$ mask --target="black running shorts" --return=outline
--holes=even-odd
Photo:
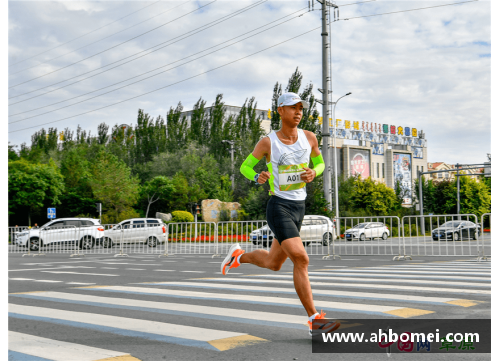
[[[284,240],[295,237],[300,237],[300,231],[305,212],[305,201],[297,201],[284,199],[276,196],[271,196],[271,198],[268,202],[266,212],[266,218],[269,226],[275,237],[281,245]]]

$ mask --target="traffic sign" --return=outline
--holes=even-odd
[[[55,219],[56,217],[56,208],[48,208],[47,211],[47,215],[48,219]]]

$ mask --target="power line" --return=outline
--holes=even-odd
[[[143,7],[131,13],[107,24],[91,31],[75,38],[65,42],[61,44],[42,52],[37,54],[33,56],[9,65],[9,67],[16,65],[45,53],[60,47],[74,41],[90,34],[103,28],[121,20],[140,11],[144,10],[144,9],[153,5],[159,2],[161,2],[161,0],[160,0],[153,3]]]
[[[406,12],[421,10],[426,9],[441,7],[454,5],[472,2],[479,1],[477,0],[468,0],[470,1],[456,2],[458,3],[445,4],[433,6],[426,7],[413,9],[398,11],[376,14],[361,16],[353,17],[349,18],[339,19],[340,20],[348,20],[360,18],[370,17],[383,15],[399,13]]]
[[[213,21],[168,40],[154,46],[108,64],[78,75],[52,84],[47,86],[11,97],[8,99],[12,99],[50,87],[79,77],[83,75],[91,73],[97,70],[105,68],[113,64],[123,61],[136,55],[158,47],[163,44],[171,42],[171,43],[135,58],[103,71],[90,76],[49,91],[40,94],[20,101],[9,104],[9,106],[24,102],[31,99],[50,93],[93,77],[111,70],[138,59],[148,55],[154,52],[169,46],[178,42],[210,28],[245,12],[268,1],[269,0],[263,0],[263,1],[249,5]],[[179,38],[182,38],[174,42],[172,41]],[[186,36],[184,35],[191,33],[193,33]]]
[[[15,121],[9,122],[9,124],[16,123],[30,119],[76,105],[101,96],[127,87],[157,76],[161,74],[207,56],[250,38],[274,28],[301,16],[308,12],[306,12],[287,20],[249,36],[206,54],[168,69],[139,80],[103,93],[72,104],[49,111]],[[216,45],[203,50],[158,68],[149,71],[133,77],[116,83],[75,97],[54,103],[53,104],[12,115],[13,116],[43,108],[64,102],[90,94],[110,87],[133,79],[175,63],[211,49],[253,32],[260,28],[264,27],[290,16],[298,12],[305,10],[307,8],[303,8],[263,26],[260,26],[255,29],[240,35]]]
[[[218,0],[214,0],[209,3],[201,6],[200,7],[181,16],[173,20],[156,27],[136,36],[116,45],[94,54],[90,56],[55,70],[47,73],[43,75],[36,77],[21,83],[9,87],[9,89],[32,81],[46,76],[50,74],[54,73],[91,58],[97,55],[101,54],[117,47],[133,40],[153,31],[159,28],[171,23],[184,17],[205,7],[211,5]]]
[[[133,99],[141,97],[178,84],[197,77],[201,76],[237,62],[263,52],[270,49],[305,35],[317,30],[321,28],[321,25],[298,35],[248,55],[201,73],[195,75],[170,84],[156,89],[130,98],[92,110],[60,119],[29,127],[13,131],[9,131],[9,133],[13,133],[54,123],[73,118],[117,105]],[[437,6],[436,7],[456,5],[458,4],[472,2],[477,0],[471,0],[473,1],[468,1],[457,3],[446,4]],[[428,7],[424,8],[412,9],[397,12],[403,12],[427,9],[433,7]],[[382,14],[375,14],[372,16],[391,14],[389,13],[384,13]]]

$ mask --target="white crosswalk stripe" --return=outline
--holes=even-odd
[[[208,277],[189,275],[190,270],[177,270],[186,272],[185,279],[176,281],[155,281],[122,285],[90,285],[45,291],[9,294],[9,318],[54,324],[66,328],[73,328],[160,342],[164,346],[170,344],[218,352],[240,347],[272,342],[272,338],[253,328],[265,326],[264,330],[287,328],[290,333],[303,333],[307,339],[307,317],[293,287],[293,275],[287,272],[277,273],[262,270],[262,274],[249,275],[243,266],[237,270],[242,273],[225,276],[206,273]],[[316,307],[340,319],[364,318],[374,315],[378,318],[409,318],[427,316],[438,318],[451,309],[461,311],[471,309],[491,299],[491,270],[486,264],[465,266],[444,262],[442,263],[401,264],[378,267],[333,269],[326,267],[310,270],[310,279]],[[122,352],[104,349],[92,344],[92,340],[84,339],[81,345],[65,341],[65,335],[42,337],[9,330],[9,354],[13,360],[28,359],[70,360],[70,351],[75,350],[73,359],[134,360],[133,351]],[[134,318],[126,316],[133,311]],[[283,308],[283,312],[276,312],[277,308]],[[70,282],[75,285],[87,283]],[[342,328],[350,328],[348,323]]]

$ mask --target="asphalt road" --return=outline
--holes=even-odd
[[[393,353],[389,359],[386,354],[313,354],[304,312],[293,289],[292,272],[293,265],[288,260],[279,272],[274,272],[245,264],[224,278],[220,273],[221,258],[213,258],[209,255],[175,255],[161,258],[156,255],[130,253],[128,257],[113,257],[114,253],[109,255],[92,255],[70,258],[68,253],[24,257],[17,253],[9,253],[9,359],[15,360],[67,360],[68,355],[81,360],[95,360],[113,357],[117,360],[403,360],[491,360],[491,354],[471,355],[424,353]],[[309,271],[317,308],[326,311],[328,318],[337,318],[347,326],[360,319],[448,319],[491,319],[491,278],[489,261],[476,262],[472,257],[415,257],[410,261],[392,261],[392,256],[346,256],[341,259],[327,260],[311,255]]]

